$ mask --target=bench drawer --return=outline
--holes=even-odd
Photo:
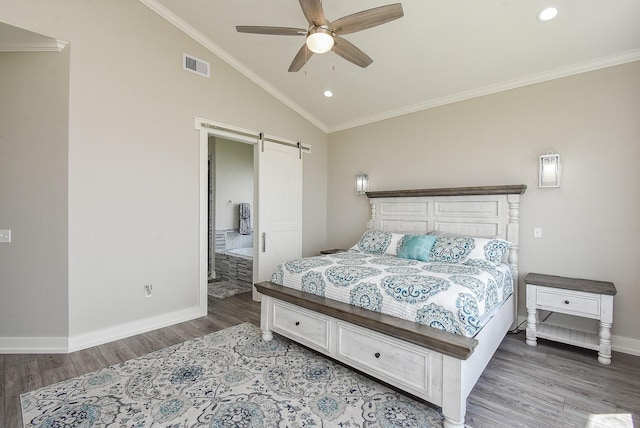
[[[305,309],[286,304],[278,301],[274,301],[273,306],[273,330],[281,333],[313,348],[329,351],[330,344],[329,337],[330,322],[329,318]]]
[[[338,323],[338,335],[337,354],[339,359],[353,363],[362,368],[364,372],[371,372],[383,375],[396,380],[401,384],[430,395],[432,394],[432,376],[434,360],[432,353],[423,348],[414,347],[394,340],[390,337],[350,325]]]

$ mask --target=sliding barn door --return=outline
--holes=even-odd
[[[256,262],[254,266],[254,282],[270,281],[274,269],[277,264],[291,259],[300,258],[302,253],[302,162],[300,149],[289,145],[276,143],[268,141],[260,141],[257,148],[256,165],[256,184],[258,199],[257,223],[258,243]],[[254,298],[259,300],[259,294],[254,289]]]

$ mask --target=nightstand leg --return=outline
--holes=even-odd
[[[527,315],[526,334],[526,343],[531,346],[536,346],[537,344],[536,330],[537,322],[537,309],[533,308],[527,308],[528,316]]]
[[[611,364],[611,323],[601,322],[600,323],[599,339],[600,337],[599,346],[598,361],[603,364],[607,365]]]

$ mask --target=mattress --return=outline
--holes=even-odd
[[[474,337],[488,321],[494,313],[513,292],[513,277],[509,266],[505,264],[496,265],[486,260],[470,259],[462,263],[430,262],[401,258],[393,255],[377,255],[352,250],[344,252],[291,260],[277,266],[270,281],[280,285],[422,324],[467,337]]]

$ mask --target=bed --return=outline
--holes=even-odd
[[[442,408],[445,428],[463,427],[467,397],[508,330],[514,327],[517,319],[519,198],[527,187],[523,185],[510,185],[397,191],[367,192],[371,206],[371,216],[362,239],[348,252],[291,261],[287,269],[277,268],[272,281],[255,284],[262,296],[261,311],[262,338],[266,341],[272,340],[274,332],[280,334]],[[434,272],[446,270],[419,255],[393,254],[405,249],[405,236],[457,237],[471,238],[477,243],[509,241],[503,258],[499,251],[480,263],[468,252],[459,259],[450,260],[451,252],[437,252],[438,243],[432,246],[431,257],[442,256],[443,266],[457,266],[453,271],[474,267],[507,264],[500,277],[511,282],[510,286],[503,281],[499,285],[501,298],[474,304],[474,313],[457,326],[445,326],[441,319],[426,321],[424,294],[428,294],[441,283],[432,278],[428,286],[413,286],[404,300],[418,300],[420,304],[414,309],[393,308],[394,290],[401,291],[390,281],[381,295],[385,302],[357,292],[355,300],[352,293],[358,283],[363,288],[373,282],[375,266],[384,270],[389,267],[396,273],[408,275],[413,273],[402,269],[427,269],[432,277]],[[356,278],[341,267],[356,265],[371,269],[364,278]],[[320,274],[334,283],[333,292],[328,284],[321,289],[311,276]],[[393,241],[377,249],[381,235]],[[307,280],[303,285],[291,272],[307,275]],[[387,314],[377,307],[393,306]],[[310,264],[321,270],[311,275]],[[337,295],[343,290],[349,290],[346,297]],[[375,239],[363,239],[370,231]],[[408,313],[407,319],[400,318],[400,312]],[[484,305],[482,314],[475,309]]]

